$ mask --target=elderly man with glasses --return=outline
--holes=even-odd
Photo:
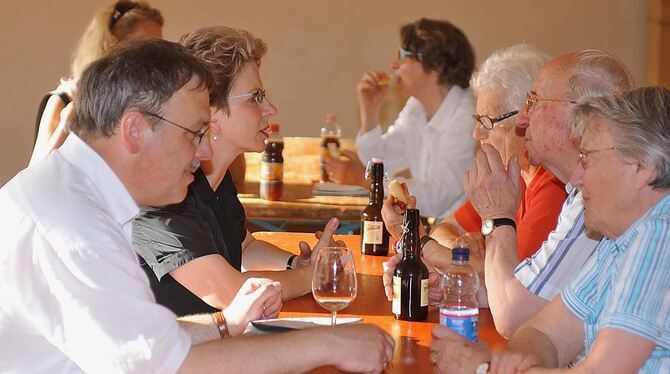
[[[486,348],[469,342],[443,326],[434,329],[433,356],[439,365],[439,371],[510,373],[515,372],[559,372],[540,368],[555,368],[567,366],[584,348],[588,355],[575,368],[578,372],[665,373],[670,372],[670,312],[667,301],[670,296],[670,278],[667,274],[670,264],[670,146],[670,90],[660,87],[647,87],[612,95],[588,98],[574,109],[573,131],[579,156],[570,182],[582,191],[585,210],[584,221],[587,228],[602,234],[604,238],[576,277],[533,318],[518,329],[509,342],[510,350],[492,355]]]
[[[526,95],[526,105],[519,114],[517,125],[525,129],[526,144],[531,164],[541,165],[566,184],[568,194],[555,229],[534,255],[519,262],[517,255],[517,232],[513,226],[501,224],[506,219],[513,219],[521,197],[518,167],[514,161],[505,169],[497,151],[485,145],[477,154],[475,162],[464,177],[465,189],[477,212],[490,227],[482,227],[486,240],[485,273],[489,304],[498,331],[505,336],[511,336],[518,327],[534,315],[567,285],[593,252],[597,241],[587,236],[583,223],[584,209],[580,190],[567,183],[578,168],[578,150],[571,138],[570,125],[573,121],[572,111],[577,101],[588,96],[622,91],[633,86],[629,72],[617,58],[599,50],[586,50],[560,56],[548,62],[533,81],[532,90]]]

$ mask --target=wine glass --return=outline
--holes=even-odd
[[[355,298],[357,294],[357,283],[355,267],[353,257],[351,250],[345,247],[324,247],[319,249],[316,255],[313,277],[312,278],[312,289],[314,298],[319,305],[332,312],[331,325],[336,325],[336,312],[348,306]]]

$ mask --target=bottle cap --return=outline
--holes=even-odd
[[[385,161],[382,158],[374,157],[371,159],[371,163],[382,163]]]
[[[469,259],[470,250],[467,248],[457,247],[452,249],[452,260],[455,261],[468,261]]]
[[[270,125],[269,123],[269,131],[272,132],[279,132],[280,127],[279,124],[275,123],[271,123]]]
[[[334,113],[327,113],[326,116],[326,120],[329,121],[335,121],[336,119],[336,114]]]

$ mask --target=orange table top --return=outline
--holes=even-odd
[[[337,239],[343,240],[353,252],[358,276],[358,296],[351,305],[338,313],[338,317],[362,317],[364,322],[377,325],[392,335],[396,343],[396,347],[393,362],[385,372],[390,373],[423,373],[432,372],[433,368],[429,360],[431,336],[431,330],[439,321],[439,311],[431,306],[427,321],[415,322],[396,320],[391,313],[391,302],[387,301],[383,291],[382,274],[382,262],[387,261],[388,257],[362,255],[360,251],[360,235],[336,235]],[[329,316],[329,312],[318,305],[310,294],[285,302],[280,317]],[[303,240],[313,245],[316,241],[313,234],[293,233],[257,232],[254,236],[290,251],[298,252],[298,242]],[[506,345],[505,339],[499,335],[495,329],[489,309],[481,308],[478,327],[480,340],[486,342],[491,349],[495,351],[504,349]]]

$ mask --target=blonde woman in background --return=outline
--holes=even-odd
[[[86,30],[80,39],[75,50],[71,67],[72,76],[68,79],[63,79],[57,89],[49,93],[43,103],[44,108],[38,114],[37,136],[30,163],[33,163],[44,158],[51,150],[60,146],[66,137],[68,132],[65,127],[66,120],[73,107],[71,105],[77,80],[84,69],[88,64],[106,55],[118,43],[147,37],[162,38],[162,28],[164,21],[159,10],[151,7],[147,3],[121,0],[98,11],[89,24]]]

